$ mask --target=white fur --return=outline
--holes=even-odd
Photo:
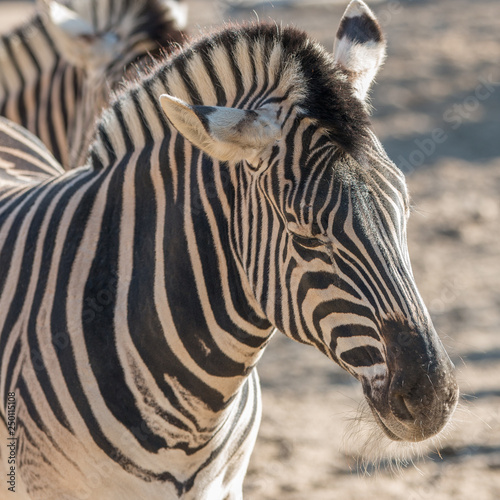
[[[180,3],[176,1],[172,0],[163,0],[163,2],[168,8],[171,15],[171,20],[175,22],[179,30],[185,29],[187,25],[188,13],[188,7],[186,3]]]
[[[49,5],[50,18],[54,24],[69,34],[77,35],[92,35],[94,30],[91,24],[80,16],[74,11],[55,1],[52,1]]]

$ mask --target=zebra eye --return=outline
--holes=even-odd
[[[320,240],[318,238],[300,235],[295,233],[292,233],[292,240],[296,243],[302,247],[307,248],[316,248],[323,245],[325,244]]]
[[[316,248],[325,244],[322,240],[321,236],[318,230],[318,236],[313,236],[307,231],[310,234],[303,234],[304,229],[301,229],[299,225],[295,221],[290,221],[287,225],[287,229],[290,235],[293,242],[304,248]]]

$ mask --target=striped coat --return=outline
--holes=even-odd
[[[7,404],[14,398],[18,441],[18,474],[32,499],[241,499],[243,478],[257,433],[261,409],[256,365],[275,328],[297,341],[313,345],[359,380],[381,434],[376,439],[419,441],[438,433],[452,415],[458,396],[452,365],[437,336],[413,280],[405,241],[408,197],[403,176],[388,158],[370,129],[365,104],[367,89],[383,58],[385,43],[373,15],[360,0],[350,5],[341,23],[333,57],[299,30],[268,25],[228,27],[197,42],[122,91],[101,118],[85,167],[7,191],[0,200],[0,398]]]

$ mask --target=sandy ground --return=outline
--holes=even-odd
[[[500,6],[499,0],[393,0],[371,3],[388,35],[388,58],[373,93],[373,125],[393,160],[406,172],[414,207],[409,226],[409,243],[416,280],[442,338],[458,370],[462,394],[461,408],[439,443],[431,445],[426,456],[394,474],[390,460],[383,461],[376,472],[369,466],[367,475],[359,468],[357,440],[349,430],[362,396],[357,382],[313,349],[294,343],[278,333],[262,358],[259,369],[263,389],[264,411],[261,429],[245,483],[245,500],[362,500],[366,499],[445,500],[497,500],[500,496],[500,159]],[[254,8],[233,8],[222,2],[191,0],[190,32],[230,19],[269,19],[302,27],[327,47],[331,47],[344,2],[321,0],[259,2]],[[0,1],[0,31],[5,31],[15,17],[22,17],[32,4]]]

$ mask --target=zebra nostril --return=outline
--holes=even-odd
[[[414,421],[415,418],[410,411],[406,403],[403,395],[399,392],[394,392],[390,395],[389,402],[390,408],[394,416],[400,420],[410,421]]]

